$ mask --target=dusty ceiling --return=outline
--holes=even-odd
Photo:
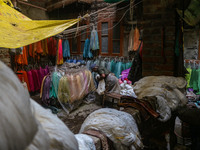
[[[90,4],[95,1],[104,1],[102,0],[12,0],[14,1],[18,1],[16,2],[21,3],[25,5],[28,4],[26,5],[30,4],[35,5],[37,8],[38,6],[48,11],[53,11],[51,10],[57,9],[61,7],[69,5],[76,2],[81,3],[85,3]]]

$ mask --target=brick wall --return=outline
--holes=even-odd
[[[5,48],[0,48],[0,60],[10,67],[11,67],[11,61],[9,51],[9,49]]]
[[[144,34],[143,41],[144,39],[143,54],[143,67],[142,65],[143,71],[143,76],[158,75],[168,75],[173,76],[174,74],[174,57],[175,35],[175,7],[172,0],[170,1],[165,2],[164,0],[143,0],[143,22]],[[165,60],[166,57],[166,62]]]

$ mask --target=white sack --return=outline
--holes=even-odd
[[[47,132],[43,129],[42,125],[38,122],[38,129],[37,133],[34,138],[32,142],[26,150],[49,150],[50,144],[50,138]]]
[[[27,89],[26,91],[17,77],[13,72],[11,69],[1,62],[0,63],[0,115],[0,149],[3,150],[22,150],[24,149],[30,144],[34,137],[37,131],[37,124],[35,118],[30,110],[31,110],[30,102],[29,97],[30,99]]]
[[[31,100],[31,104],[35,111],[35,115],[36,119],[40,122],[43,128],[48,134],[50,138],[50,150],[78,150],[78,144],[76,139],[74,135],[62,121],[54,114],[53,115],[49,109],[45,109],[38,104],[33,100]]]
[[[78,142],[79,148],[79,150],[96,150],[96,149],[93,139],[89,136],[85,134],[76,134],[75,136]]]
[[[130,148],[131,146],[131,150],[134,150],[136,145],[136,147],[140,147],[142,148],[143,146],[136,122],[135,121],[131,115],[125,112],[120,111],[113,109],[108,108],[104,108],[95,111],[88,116],[84,122],[81,127],[80,132],[81,133],[90,129],[98,130],[103,132],[109,139],[113,141],[114,145],[117,150],[127,150],[129,146]]]

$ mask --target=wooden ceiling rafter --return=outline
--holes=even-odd
[[[47,10],[47,11],[51,11],[55,9],[57,9],[61,7],[69,5],[75,2],[84,3],[90,4],[95,0],[65,0],[59,1],[61,0],[57,1],[59,0],[53,0],[47,3],[47,8],[46,6]]]

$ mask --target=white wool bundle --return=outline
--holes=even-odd
[[[34,138],[32,142],[26,150],[49,150],[50,144],[50,138],[47,132],[43,129],[42,125],[38,122],[38,129],[37,133]]]
[[[31,98],[31,104],[34,110],[34,113],[36,118],[41,124],[43,128],[48,134],[50,138],[50,150],[78,150],[78,143],[74,135],[62,121],[48,109],[45,109],[38,104],[33,100]]]
[[[76,134],[75,136],[78,142],[79,148],[79,150],[96,150],[95,144],[92,138],[89,136],[85,134]]]
[[[97,130],[103,132],[114,144],[115,149],[118,150],[134,150],[138,148],[143,148],[143,144],[141,140],[141,138],[136,122],[133,117],[129,114],[125,112],[116,110],[116,109],[107,108],[103,108],[97,110],[93,112],[87,117],[83,123],[79,132],[79,133],[83,133],[83,132],[88,130],[91,129]]]
[[[139,99],[141,99],[146,96],[153,96],[157,97],[157,105],[158,103],[156,110],[159,114],[160,112],[160,117],[157,119],[164,122],[170,119],[171,117],[171,111],[175,111],[178,107],[185,105],[187,103],[187,99],[185,93],[185,88],[187,84],[186,80],[185,79],[181,77],[163,76],[147,76],[149,77],[145,77],[134,83],[134,91],[138,98]]]
[[[27,90],[24,89],[24,88],[17,77],[13,72],[13,71],[0,61],[0,115],[0,138],[0,149],[3,150],[22,150],[24,149],[30,144],[34,137],[37,131],[37,124],[36,120],[31,111],[30,98]]]

